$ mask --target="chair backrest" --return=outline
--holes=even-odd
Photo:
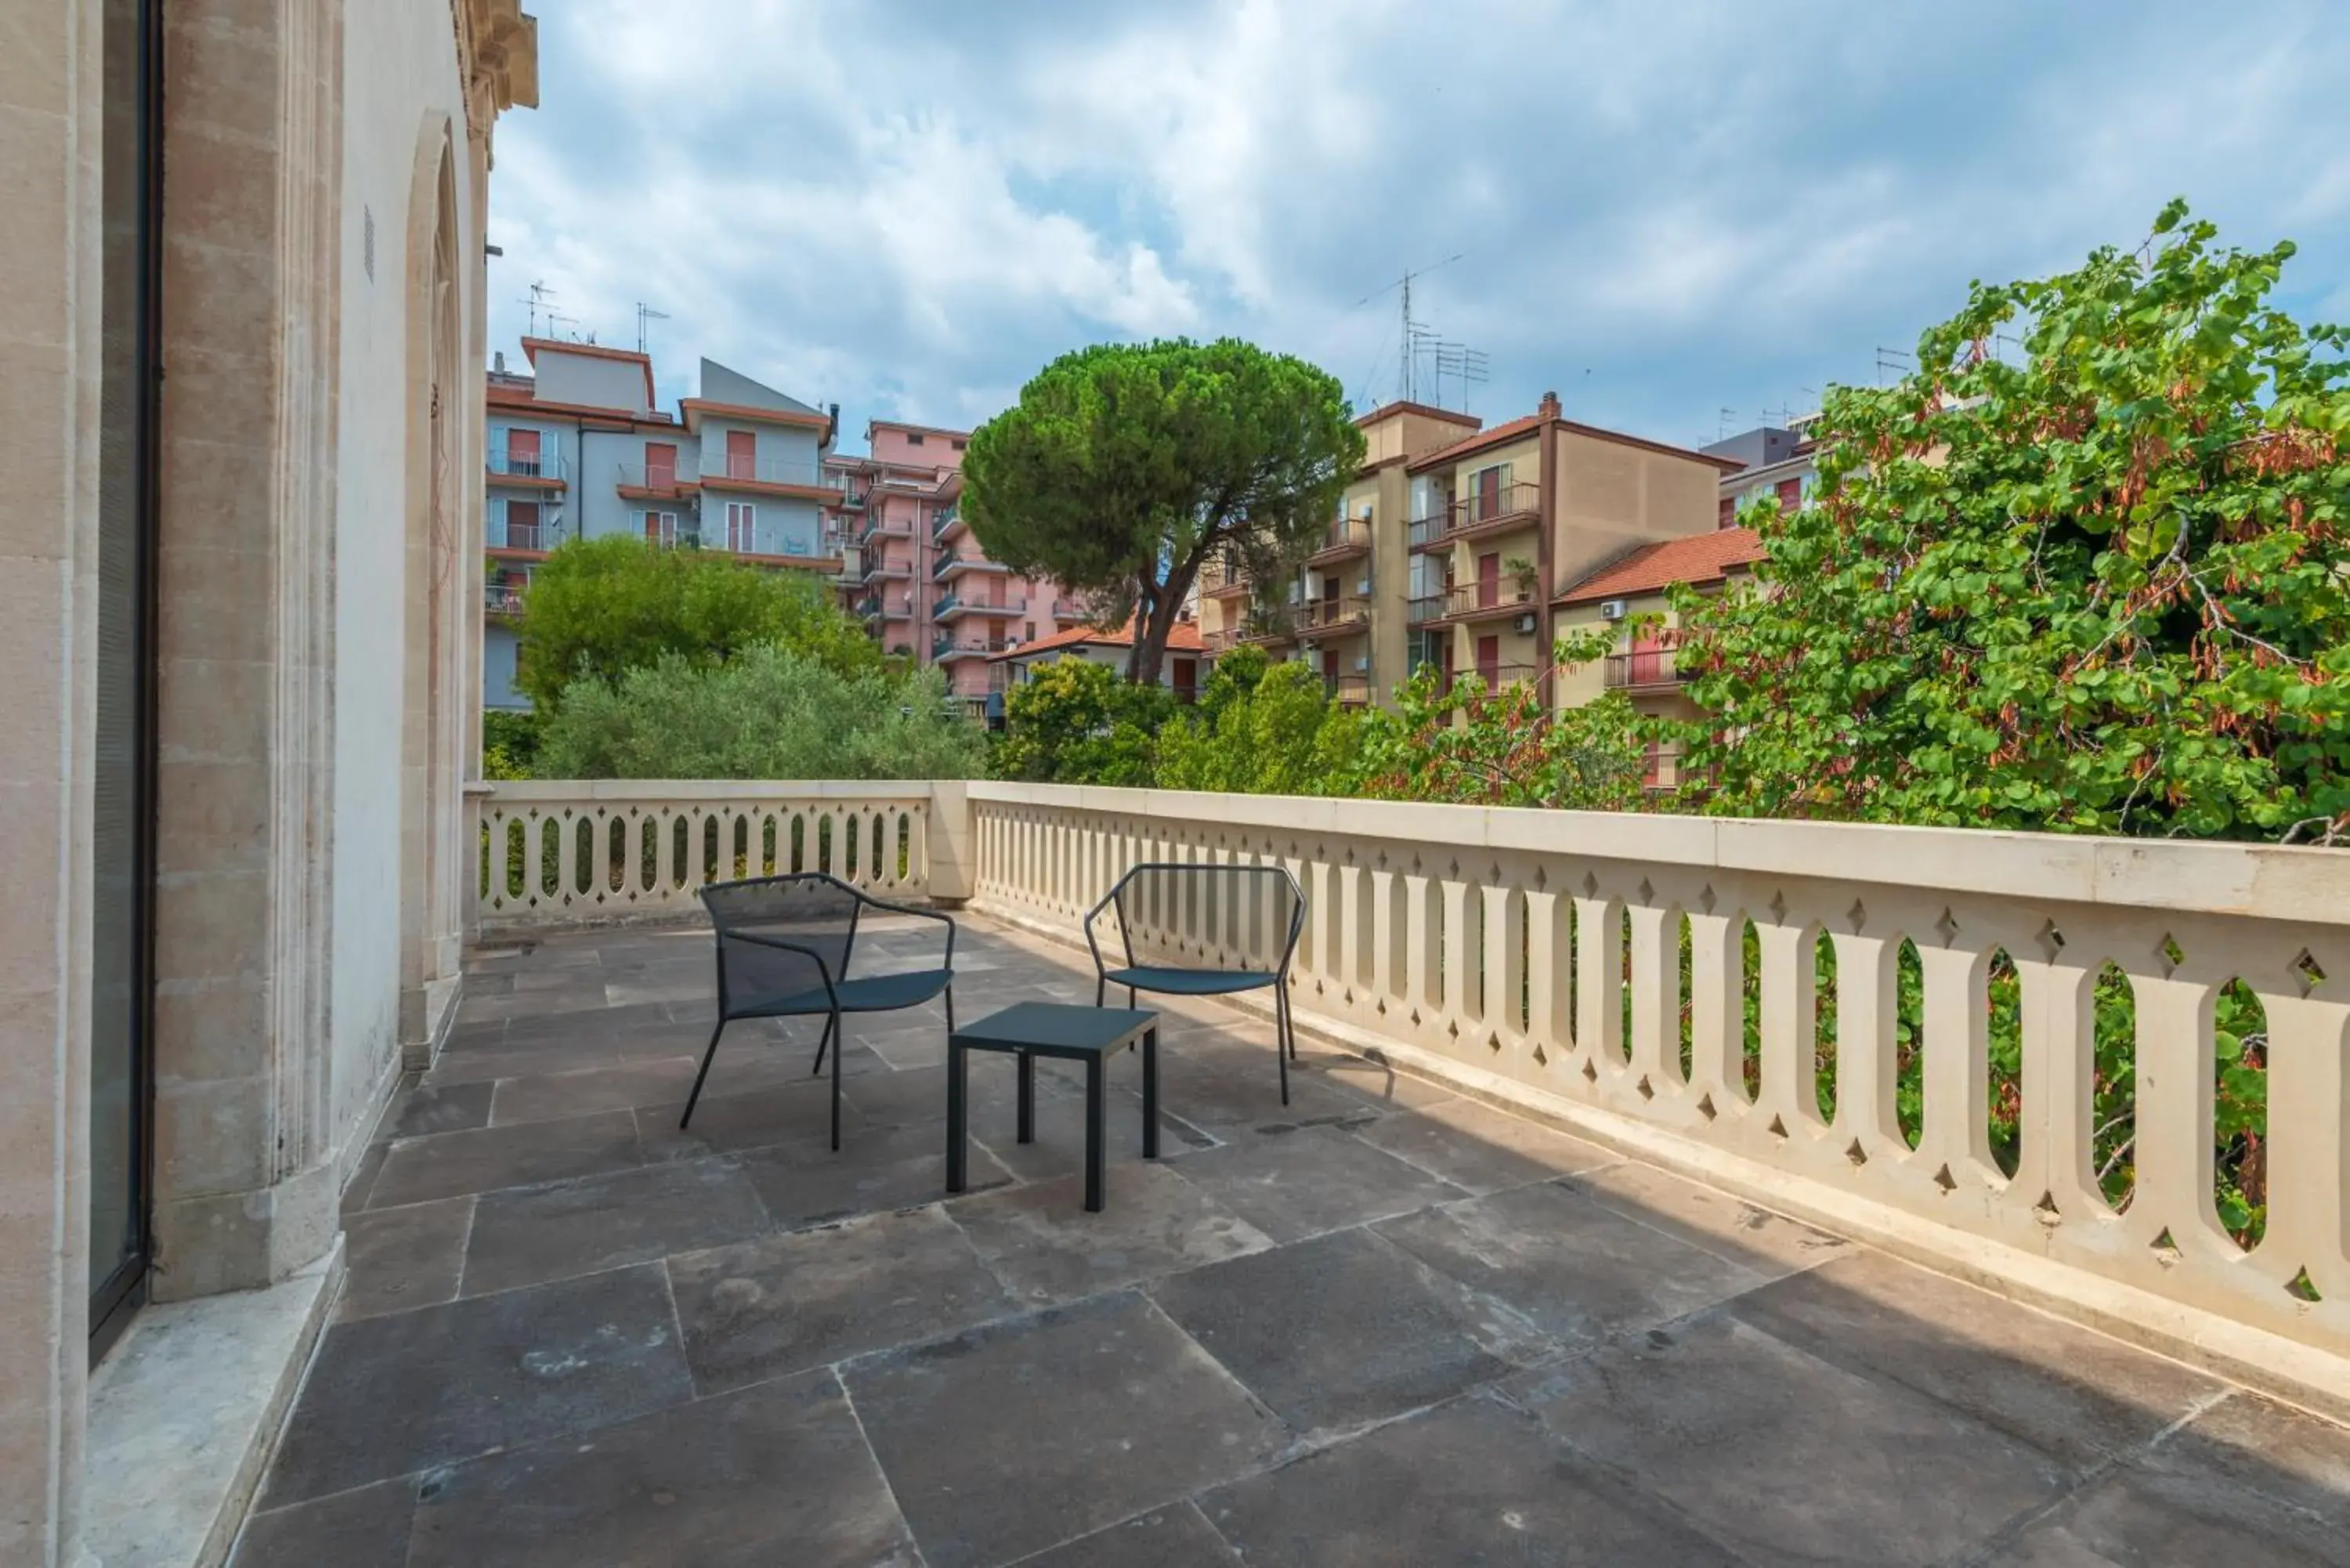
[[[1279,972],[1286,968],[1303,926],[1306,905],[1301,887],[1284,867],[1273,864],[1195,864],[1147,862],[1131,867],[1120,879],[1107,900],[1115,908],[1128,963],[1168,963],[1178,967],[1242,969]]]
[[[729,1002],[820,992],[828,979],[837,983],[847,977],[863,899],[850,885],[821,873],[804,873],[708,885],[701,894],[717,933],[722,1012]]]

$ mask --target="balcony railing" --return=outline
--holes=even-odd
[[[1369,676],[1359,674],[1325,676],[1324,684],[1326,699],[1344,706],[1363,706],[1369,702],[1371,695]]]
[[[1632,691],[1676,689],[1683,682],[1678,668],[1676,650],[1669,648],[1638,649],[1605,656],[1604,680],[1607,689]]]
[[[1276,610],[1253,606],[1243,617],[1237,628],[1238,641],[1244,643],[1266,643],[1291,640],[1295,636],[1295,607],[1285,606]]]
[[[957,638],[942,636],[934,639],[932,646],[933,661],[946,661],[972,658],[983,658],[993,654],[1009,651],[1019,646],[1017,639],[1001,637],[992,638]]]
[[[727,453],[717,465],[704,467],[702,476],[703,483],[729,481],[840,492],[845,490],[844,476],[826,472],[820,464],[793,460],[771,460]]]
[[[1443,615],[1446,618],[1472,618],[1487,614],[1506,615],[1533,606],[1535,597],[1529,586],[1512,581],[1478,581],[1456,585],[1445,594]]]
[[[1303,600],[1290,608],[1292,628],[1301,637],[1339,634],[1359,629],[1367,623],[1370,613],[1369,601],[1357,595]]]
[[[941,621],[964,616],[1011,616],[1025,613],[1025,599],[1019,596],[1006,596],[1002,601],[965,600],[951,593],[942,597],[933,607],[933,617]]]
[[[1503,663],[1478,663],[1455,677],[1455,680],[1470,675],[1477,676],[1489,692],[1498,692],[1513,686],[1534,684],[1542,672],[1542,666],[1521,662]]]
[[[674,494],[681,486],[694,483],[691,474],[681,476],[676,465],[650,466],[639,462],[621,462],[615,464],[617,485],[622,489],[648,491],[661,495]]]
[[[545,452],[536,454],[522,455],[494,450],[485,454],[486,471],[491,478],[538,483],[563,483],[567,478],[567,461],[559,452]]]
[[[893,598],[876,594],[869,594],[857,603],[856,610],[867,621],[911,618],[910,600],[901,597]]]
[[[973,572],[1006,576],[1010,575],[1009,568],[983,556],[947,553],[941,555],[934,566],[932,576],[935,580],[943,580],[966,572]]]
[[[1093,607],[1082,597],[1065,594],[1055,601],[1054,618],[1058,626],[1065,627],[1086,623],[1093,618]]]
[[[1347,558],[1369,550],[1372,541],[1369,521],[1359,517],[1341,517],[1328,524],[1306,564],[1311,565]]]
[[[949,506],[938,514],[932,521],[931,536],[934,541],[943,541],[962,522],[958,507]]]
[[[518,584],[484,584],[484,609],[489,614],[504,617],[520,615],[523,606],[524,587]]]
[[[1424,595],[1412,597],[1407,601],[1407,625],[1419,625],[1441,619],[1446,615],[1447,593],[1440,592],[1432,595]]]
[[[484,520],[485,548],[541,552],[550,551],[571,535],[570,530],[563,524],[546,521],[533,523],[504,521],[494,514]]]
[[[1459,535],[1489,529],[1500,530],[1534,518],[1539,509],[1539,486],[1530,482],[1519,482],[1474,492],[1451,501],[1440,514],[1414,520],[1408,530],[1409,545],[1415,550],[1430,547]]]
[[[688,913],[709,880],[822,868],[899,897],[965,901],[973,917],[1071,945],[1086,912],[1133,860],[1281,859],[1312,896],[1311,914],[1280,999],[1305,1032],[1539,1114],[1649,1166],[2129,1334],[2195,1363],[2282,1389],[2337,1390],[2350,1346],[2350,1116],[2342,1090],[2350,1052],[2350,859],[2341,850],[1806,822],[1570,812],[1022,784],[615,781],[497,784],[467,799],[472,924],[497,935]],[[1270,969],[1285,929],[1207,891],[1128,915],[1137,963]],[[2214,1207],[2214,1149],[2243,1145],[2242,1100],[2215,1109],[2214,1074],[2261,1073],[2256,1136],[2268,1180],[2258,1231]],[[1276,999],[1249,992],[1232,1003],[1267,1017]]]
[[[861,541],[876,537],[891,538],[911,538],[914,532],[910,521],[901,517],[886,519],[879,514],[868,513],[866,525],[857,533],[857,537]]]

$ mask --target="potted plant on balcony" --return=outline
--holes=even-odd
[[[1534,563],[1523,557],[1512,556],[1503,563],[1503,570],[1511,583],[1514,586],[1519,602],[1529,602],[1534,597],[1538,579],[1538,572]]]

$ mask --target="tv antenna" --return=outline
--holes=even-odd
[[[1728,407],[1721,407],[1719,410],[1717,441],[1726,440],[1731,432],[1731,427],[1737,418],[1736,410]]]
[[[1876,350],[1876,365],[1879,385],[1883,386],[1885,377],[1889,373],[1898,378],[1908,374],[1913,357],[1905,352],[1879,346]]]
[[[1422,339],[1432,337],[1431,330],[1421,327],[1412,316],[1411,291],[1413,281],[1466,257],[1467,252],[1455,254],[1428,266],[1406,272],[1397,284],[1387,286],[1356,302],[1356,308],[1378,299],[1393,288],[1400,288],[1401,344],[1399,390],[1402,401],[1417,400],[1417,361]]]
[[[550,330],[556,316],[550,303],[556,293],[541,281],[536,281],[528,286],[529,300],[516,302],[525,304],[530,310],[529,336],[538,337],[538,319],[542,310],[548,316]]]
[[[638,352],[641,354],[648,351],[647,323],[652,320],[666,320],[671,318],[667,313],[653,309],[640,300],[636,306],[638,328]]]
[[[1460,343],[1435,338],[1431,336],[1429,340],[1431,355],[1436,406],[1443,407],[1442,384],[1448,375],[1459,382],[1462,412],[1469,411],[1469,386],[1472,383],[1482,384],[1489,379],[1489,361],[1485,353]]]

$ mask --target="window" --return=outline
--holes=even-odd
[[[657,546],[674,546],[678,542],[678,515],[673,512],[639,511],[632,514],[647,542]]]
[[[908,443],[912,446],[920,446],[926,443],[924,435],[919,432],[908,432]]]
[[[648,441],[645,448],[645,483],[649,488],[674,488],[677,449],[674,443]]]
[[[540,504],[535,502],[507,501],[504,509],[504,540],[506,547],[515,549],[536,550],[548,547],[542,537]]]
[[[535,477],[541,473],[541,432],[536,430],[510,429],[506,432],[506,471],[511,476]]]
[[[1733,497],[1724,496],[1719,503],[1718,528],[1727,529],[1736,525],[1737,499]]]
[[[1035,640],[1036,634],[1035,622],[1031,621],[1024,623],[1023,641]]]
[[[726,477],[740,480],[756,479],[755,434],[748,431],[729,431],[726,435]]]
[[[958,438],[951,440],[950,444],[952,451],[961,452],[967,450],[967,442],[964,439]]]
[[[729,502],[726,507],[726,549],[737,553],[755,553],[755,508],[753,503]]]

